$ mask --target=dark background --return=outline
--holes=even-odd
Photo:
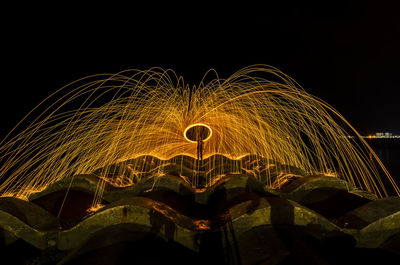
[[[305,90],[319,97],[333,106],[350,121],[359,132],[364,135],[378,131],[387,131],[400,134],[400,119],[397,105],[400,98],[398,80],[400,56],[400,17],[396,2],[367,1],[346,3],[322,1],[321,4],[288,4],[283,2],[261,6],[241,5],[231,5],[221,8],[201,2],[192,2],[187,6],[162,6],[151,2],[146,6],[113,6],[96,4],[90,7],[77,5],[53,6],[33,4],[29,6],[21,4],[3,9],[1,28],[2,77],[0,102],[1,120],[0,136],[4,136],[25,114],[53,91],[81,77],[99,73],[113,73],[130,68],[145,69],[155,66],[173,69],[190,84],[197,84],[207,70],[214,67],[223,79],[243,67],[253,64],[268,64],[276,67],[288,74],[301,84]]]

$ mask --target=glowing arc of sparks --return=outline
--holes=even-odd
[[[210,139],[212,135],[212,131],[211,127],[205,124],[201,123],[194,123],[196,124],[192,124],[188,126],[185,130],[183,134],[186,140],[192,143],[197,143],[197,141],[190,140],[187,136],[187,131],[192,128],[198,126],[206,127],[209,131],[210,132],[208,136],[206,137],[208,138],[203,139],[204,142]]]

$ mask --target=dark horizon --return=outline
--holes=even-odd
[[[400,21],[394,5],[384,5],[368,1],[361,6],[356,4],[316,5],[291,5],[275,4],[265,8],[236,6],[232,12],[207,9],[203,12],[158,13],[152,10],[138,8],[132,13],[119,9],[99,12],[75,9],[66,15],[58,11],[50,12],[28,8],[10,10],[8,24],[3,24],[4,53],[1,97],[2,125],[0,133],[2,137],[27,113],[42,100],[57,89],[79,78],[98,73],[115,73],[129,68],[146,69],[155,66],[172,69],[184,77],[187,84],[196,85],[207,70],[214,67],[221,77],[225,78],[242,68],[254,64],[267,64],[276,67],[296,80],[307,92],[316,96],[333,106],[363,135],[381,132],[400,134],[400,120],[398,108],[398,77],[400,56]]]

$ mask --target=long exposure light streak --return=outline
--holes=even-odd
[[[354,128],[331,106],[306,92],[291,78],[274,67],[263,65],[255,65],[242,69],[226,79],[222,79],[213,71],[208,71],[198,86],[189,87],[173,71],[154,68],[145,71],[129,70],[110,75],[95,75],[78,80],[62,88],[43,101],[37,108],[45,107],[38,117],[32,119],[33,111],[24,118],[32,121],[29,126],[21,129],[21,123],[1,142],[0,149],[1,160],[0,169],[1,186],[0,191],[1,196],[14,196],[24,198],[62,179],[80,174],[88,174],[112,164],[142,156],[156,157],[160,165],[167,159],[184,155],[196,158],[196,141],[187,137],[186,132],[195,125],[206,126],[209,130],[203,152],[205,158],[220,154],[234,160],[250,154],[261,157],[283,170],[290,165],[310,174],[333,172],[356,187],[372,192],[381,197],[387,196],[387,187],[382,182],[389,182],[391,188],[399,195],[399,188],[377,156]],[[140,180],[143,169],[138,164],[131,167],[132,177],[119,176],[118,183],[134,183],[133,177]],[[214,178],[220,178],[222,174],[209,175],[208,186],[215,182]],[[106,171],[102,172],[98,178],[111,182]],[[101,197],[102,187],[98,186],[97,197]],[[351,139],[345,135],[356,135]],[[193,180],[182,175],[189,182]],[[164,172],[158,172],[161,178]]]

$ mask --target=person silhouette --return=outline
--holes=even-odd
[[[204,142],[201,136],[202,135],[198,135],[197,140],[197,159],[199,160],[203,160],[203,154]]]

